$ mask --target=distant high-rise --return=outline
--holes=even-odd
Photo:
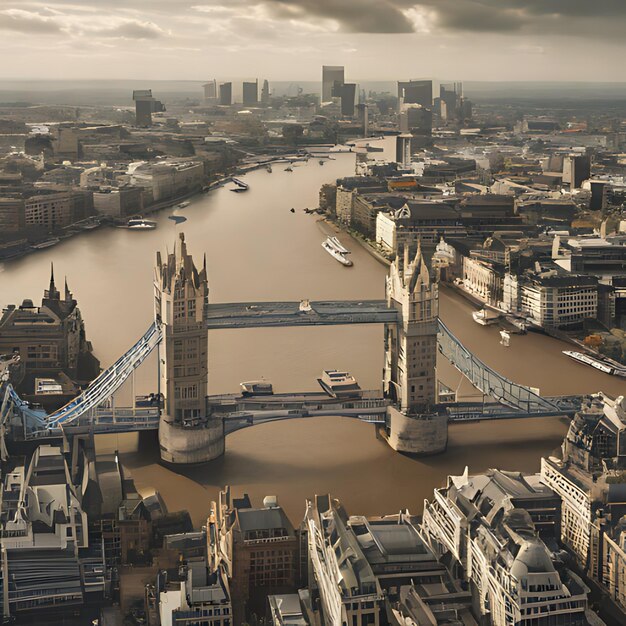
[[[224,82],[219,85],[219,104],[228,106],[232,104],[232,82]]]
[[[432,113],[430,109],[417,104],[404,104],[399,115],[399,128],[401,132],[424,136],[432,134]]]
[[[335,83],[344,84],[344,66],[322,66],[322,102],[327,102],[331,101],[335,87]]]
[[[400,108],[401,104],[418,104],[425,108],[431,109],[433,99],[432,80],[410,80],[408,81],[398,81],[398,111]]]
[[[453,120],[458,118],[461,99],[463,94],[462,89],[462,83],[447,84],[440,84],[440,117],[444,120]]]
[[[345,83],[339,86],[337,82],[335,84],[335,95],[341,98],[341,110],[342,116],[353,117],[356,103],[356,84],[352,83]]]
[[[254,82],[243,82],[243,103],[245,106],[258,105],[258,79]]]
[[[217,85],[215,79],[210,81],[203,85],[204,93],[204,99],[207,101],[215,101],[217,98]]]
[[[263,86],[261,92],[261,103],[263,104],[267,104],[269,103],[270,95],[270,89],[268,80],[264,80],[263,82]]]
[[[369,137],[369,114],[368,105],[362,102],[357,105],[358,120],[362,127],[363,137]]]
[[[148,127],[152,125],[152,113],[165,111],[164,105],[153,97],[151,90],[133,90],[133,100],[135,101],[136,109],[136,126]]]

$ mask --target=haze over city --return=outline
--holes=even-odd
[[[350,65],[352,75],[361,80],[382,80],[391,70],[398,76],[421,76],[487,81],[626,81],[623,59],[625,51],[626,5],[619,0],[430,0],[238,0],[215,2],[196,0],[111,0],[59,1],[3,0],[0,6],[0,75],[5,78],[34,79],[91,78],[124,79],[203,79],[205,75],[246,77],[253,71],[274,80],[317,80],[320,63]]]

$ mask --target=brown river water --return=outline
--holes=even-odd
[[[354,173],[354,154],[344,154],[320,167],[316,159],[296,166],[291,174],[276,164],[273,174],[260,170],[241,177],[251,185],[249,193],[231,193],[228,186],[192,200],[189,207],[175,211],[188,219],[177,227],[168,217],[174,210],[159,212],[157,230],[136,233],[122,229],[100,229],[0,267],[0,306],[28,299],[38,300],[49,279],[49,263],[53,262],[58,282],[66,275],[85,319],[88,337],[105,368],[141,335],[152,319],[152,271],[156,250],[171,250],[178,232],[182,230],[198,265],[206,252],[211,302],[271,300],[383,298],[386,268],[343,233],[339,238],[352,250],[353,268],[342,267],[320,247],[329,226],[301,209],[316,206],[320,184]],[[170,510],[189,509],[196,525],[202,523],[219,488],[229,483],[236,494],[247,492],[259,503],[264,495],[276,495],[296,525],[301,520],[305,498],[329,491],[344,502],[349,512],[370,515],[393,513],[404,507],[418,514],[434,487],[444,484],[447,474],[460,474],[468,464],[473,473],[491,467],[528,471],[538,470],[541,456],[556,451],[568,425],[564,419],[549,418],[451,425],[448,452],[439,456],[416,460],[396,453],[376,436],[374,426],[347,418],[321,417],[266,424],[228,435],[225,456],[209,464],[174,471],[159,464],[156,438],[131,435],[102,436],[98,440],[99,451],[119,450],[140,491],[160,490]],[[277,391],[315,390],[321,369],[346,369],[355,375],[364,389],[379,389],[383,359],[382,327],[369,326],[210,331],[209,336],[209,388],[211,393],[236,392],[241,381],[266,377]],[[576,363],[560,353],[568,345],[541,335],[512,336],[510,348],[501,347],[497,328],[483,328],[472,322],[470,304],[453,292],[441,290],[441,317],[454,333],[484,361],[513,380],[539,388],[546,395],[591,393],[601,390],[614,395],[626,393],[626,382]],[[155,390],[157,361],[151,356],[134,377],[136,394]],[[447,362],[438,363],[439,378],[466,397],[477,394]],[[121,398],[131,398],[132,388],[128,382]]]

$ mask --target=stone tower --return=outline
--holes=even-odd
[[[433,454],[445,450],[447,443],[447,417],[436,410],[436,369],[438,319],[438,284],[432,278],[418,242],[416,254],[411,261],[408,245],[397,257],[391,267],[386,286],[387,304],[399,312],[399,323],[385,325],[385,344],[384,389],[386,395],[395,401],[395,406],[390,407],[388,441],[393,448],[399,451],[417,454]]]
[[[410,260],[408,245],[404,247],[403,259],[397,258],[392,265],[387,279],[386,294],[389,307],[399,310],[401,323],[386,325],[386,357],[384,377],[387,395],[395,399],[400,409],[406,413],[429,410],[436,401],[436,372],[438,301],[438,285],[432,278],[423,256],[419,243],[414,260]]]
[[[198,271],[191,256],[187,252],[184,235],[180,233],[173,252],[164,261],[157,252],[154,283],[155,291],[155,321],[161,325],[163,339],[159,352],[160,390],[164,397],[164,405],[159,428],[159,437],[162,460],[172,463],[201,463],[217,458],[224,452],[224,432],[222,419],[208,418],[206,406],[208,375],[208,338],[205,326],[205,317],[209,291],[205,258],[202,270]]]

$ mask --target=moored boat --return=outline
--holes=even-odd
[[[157,225],[155,221],[151,220],[147,220],[140,216],[136,216],[129,219],[127,223],[127,228],[133,230],[152,230],[156,229]]]
[[[328,237],[327,241],[339,252],[342,254],[350,254],[350,251],[345,248],[341,243],[337,237]]]
[[[59,243],[60,241],[59,237],[55,237],[36,244],[33,244],[31,247],[38,250],[47,248],[55,245]]]
[[[607,374],[614,375],[618,373],[618,370],[612,365],[590,355],[575,351],[564,350],[563,354],[578,362],[592,367]]]
[[[343,265],[348,267],[353,265],[353,262],[349,259],[348,259],[331,244],[328,239],[322,243],[322,247],[334,258]]]
[[[475,322],[481,325],[486,326],[494,324],[500,319],[501,315],[497,312],[489,309],[484,308],[480,310],[472,312],[472,316]]]
[[[190,202],[188,201],[183,201],[176,206],[181,209],[185,208],[190,205]]]
[[[361,396],[361,389],[356,380],[351,374],[345,371],[331,370],[323,370],[321,378],[317,379],[320,385],[328,395],[334,398],[357,397]]]

